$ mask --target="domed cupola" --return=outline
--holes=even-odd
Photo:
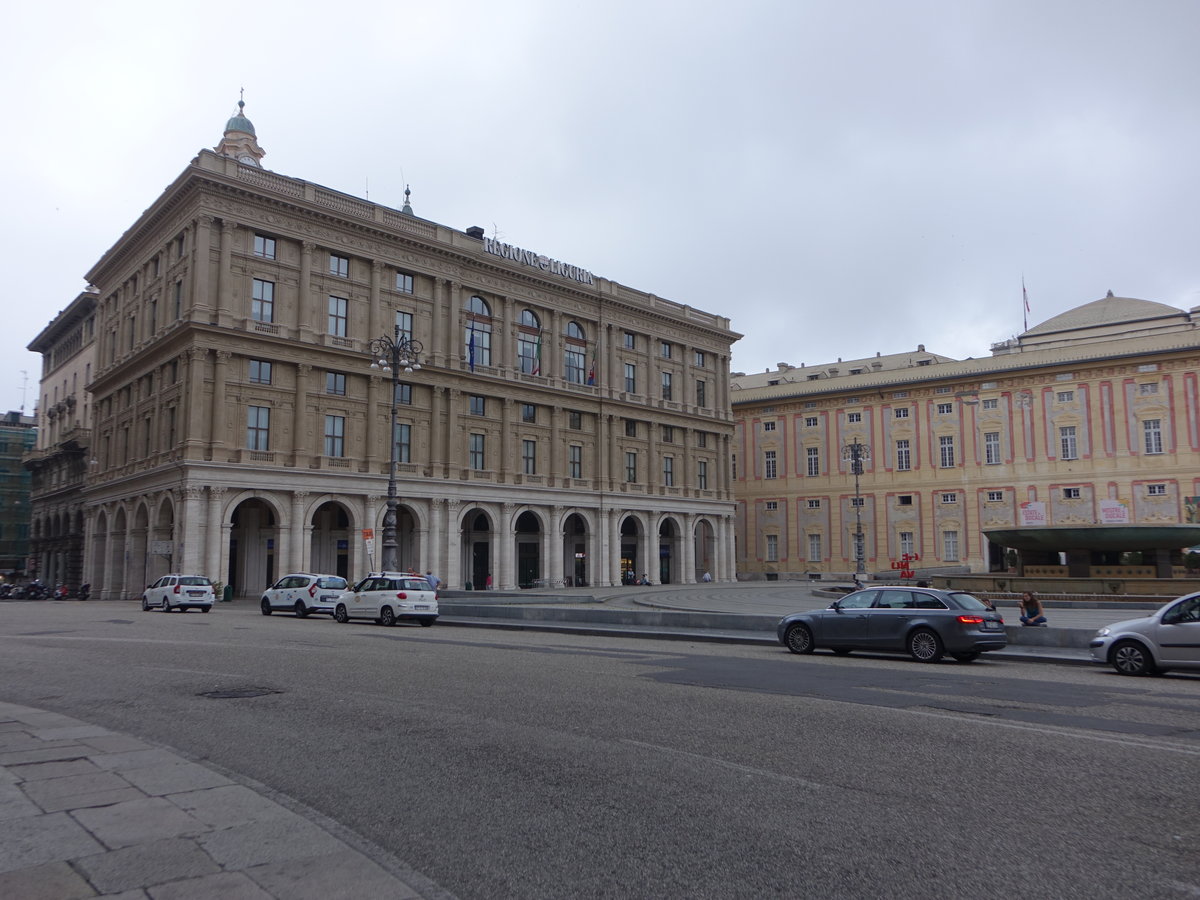
[[[237,159],[240,163],[261,168],[260,160],[266,155],[264,150],[258,145],[255,129],[252,123],[244,114],[244,99],[239,99],[237,112],[227,122],[223,137],[215,149],[219,154]]]

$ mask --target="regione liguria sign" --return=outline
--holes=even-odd
[[[485,252],[525,265],[584,284],[592,285],[594,280],[591,272],[524,249],[488,238],[483,239],[483,248]]]

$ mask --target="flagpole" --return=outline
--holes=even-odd
[[[1030,309],[1028,299],[1027,292],[1023,276],[1022,274],[1023,317],[1023,331],[1028,331],[1028,314]]]

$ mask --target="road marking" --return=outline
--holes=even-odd
[[[629,739],[622,739],[621,743],[664,752],[698,761],[709,763],[744,773],[819,789],[827,786],[816,782],[767,770],[747,766],[712,757],[655,744]]]
[[[1143,738],[1127,738],[1115,737],[1088,732],[1083,730],[1072,731],[1022,723],[1000,721],[975,715],[939,713],[921,710],[890,707],[875,707],[881,709],[891,709],[904,713],[960,722],[968,722],[977,724],[1032,732],[1049,736],[1056,736],[1116,744],[1140,749],[1161,750],[1200,757],[1200,750],[1171,744],[1157,742]]]

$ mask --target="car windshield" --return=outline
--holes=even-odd
[[[967,593],[956,592],[949,595],[959,607],[963,609],[976,611],[983,610],[990,610],[989,606],[981,600]]]
[[[184,576],[179,579],[181,585],[197,585],[208,586],[209,582],[206,578],[198,576]]]

